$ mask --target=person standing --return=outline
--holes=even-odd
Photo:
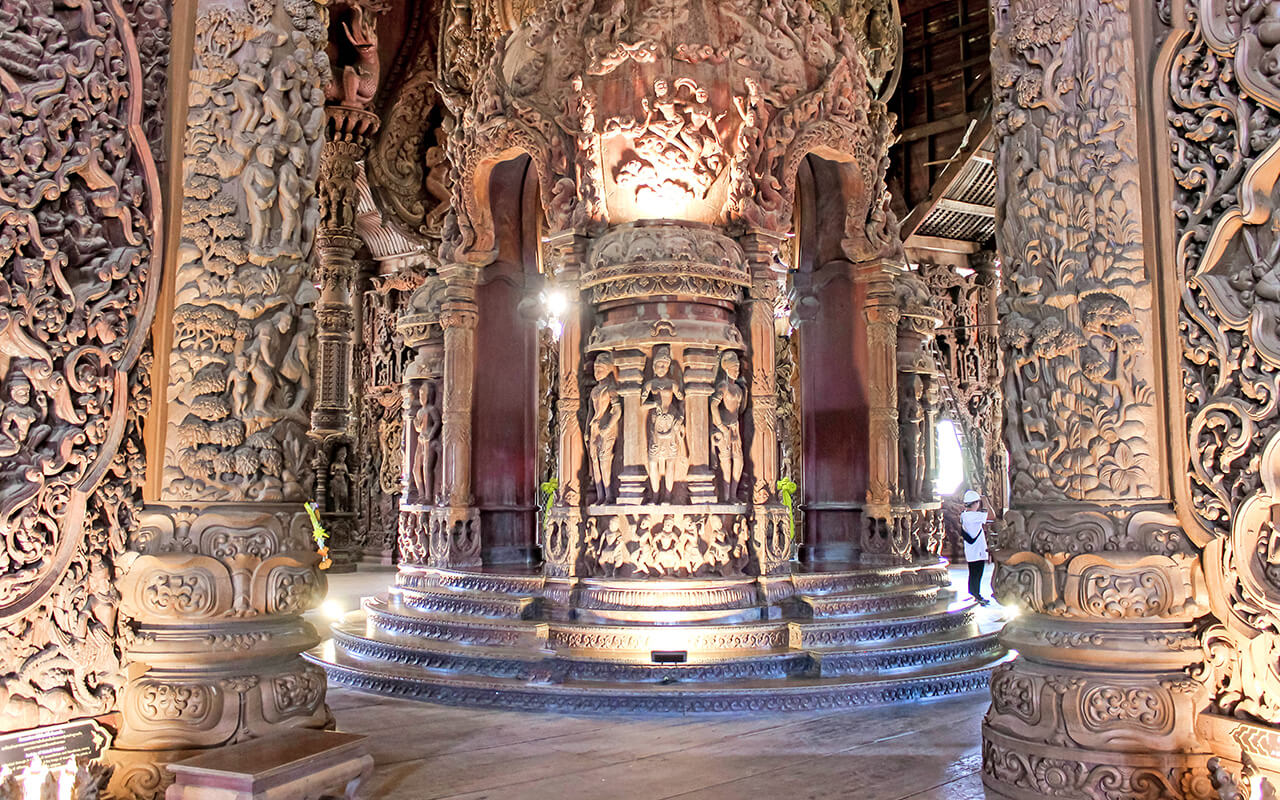
[[[987,510],[980,494],[972,489],[965,493],[963,499],[966,509],[960,514],[965,557],[969,568],[968,589],[971,597],[982,606],[989,605],[990,601],[981,595],[981,584],[986,562],[989,556],[985,532],[985,527],[988,520],[992,518],[991,512]]]

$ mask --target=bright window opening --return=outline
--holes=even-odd
[[[950,496],[956,492],[965,481],[964,458],[958,429],[954,421],[949,419],[944,419],[939,422],[937,429],[938,440],[937,444],[938,464],[936,488],[939,495]]]

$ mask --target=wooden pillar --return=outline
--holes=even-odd
[[[431,549],[429,564],[440,567],[472,567],[480,565],[480,525],[479,514],[473,503],[472,482],[472,402],[474,393],[477,311],[475,296],[476,268],[466,265],[451,265],[440,270],[446,284],[446,298],[441,306],[440,324],[443,329],[443,369],[441,455],[442,477],[440,505],[434,510],[431,522]]]
[[[864,313],[867,325],[868,369],[866,379],[869,391],[869,468],[865,515],[873,519],[889,520],[898,473],[897,331],[900,314],[894,290],[893,276],[900,268],[886,261],[874,261],[859,266],[857,279],[867,285],[867,298]]]

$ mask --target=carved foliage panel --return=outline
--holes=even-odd
[[[993,59],[1000,182],[997,207],[1005,288],[1000,304],[1005,361],[1006,437],[1012,460],[1010,474],[1015,501],[1151,497],[1163,486],[1150,445],[1158,435],[1151,354],[1140,331],[1151,330],[1152,288],[1144,267],[1134,106],[1136,101],[1128,0],[1090,3],[1087,14],[1071,0],[1014,0],[997,12]]]
[[[1205,566],[1213,609],[1220,622],[1204,632],[1204,678],[1214,693],[1214,711],[1280,725],[1280,542],[1275,527],[1280,461],[1280,419],[1276,378],[1280,373],[1280,337],[1275,324],[1280,315],[1280,186],[1280,72],[1277,68],[1277,11],[1274,3],[1186,0],[1164,7],[1164,22],[1173,26],[1173,60],[1166,80],[1176,236],[1184,410],[1187,427],[1186,515],[1198,539],[1207,539]]]
[[[158,177],[143,121],[163,90],[148,75],[162,74],[167,57],[166,16],[156,5],[93,0],[76,3],[1,2],[0,81],[6,103],[0,115],[0,535],[0,665],[0,729],[20,728],[105,712],[114,707],[122,680],[114,646],[116,599],[111,585],[112,569],[135,517],[141,476],[140,421],[149,400],[147,327],[154,307],[153,254],[160,251]],[[155,35],[139,45],[151,16]]]
[[[329,72],[324,48],[327,32],[324,8],[308,0],[250,0],[203,7],[196,21],[183,168],[182,236],[177,267],[173,341],[167,394],[169,426],[162,492],[166,499],[297,501],[310,497],[308,429],[315,289],[307,279],[306,261],[319,212],[313,194],[324,122],[323,91]]]

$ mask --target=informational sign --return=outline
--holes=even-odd
[[[102,758],[111,740],[110,734],[99,724],[91,720],[75,722],[26,730],[0,736],[0,773],[19,773],[37,758],[46,766],[58,766],[73,760],[79,765]]]

